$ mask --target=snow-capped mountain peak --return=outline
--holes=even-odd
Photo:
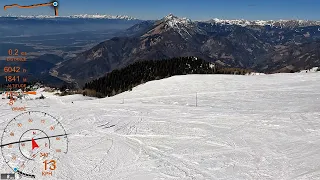
[[[169,14],[160,20],[160,24],[164,25],[165,29],[168,30],[172,29],[178,33],[185,39],[187,39],[193,35],[191,34],[200,33],[201,31],[195,22],[187,18],[180,18],[172,14]]]
[[[172,14],[170,14],[157,21],[155,23],[152,29],[147,32],[144,36],[146,36],[156,34],[160,34],[167,31],[173,31],[177,33],[182,37],[185,39],[187,39],[190,37],[194,34],[201,31],[197,25],[196,22],[194,22],[187,18],[180,18]]]
[[[190,19],[186,18],[180,18],[176,16],[172,15],[174,14],[170,14],[166,16],[162,19],[171,27],[177,27],[182,25],[184,26],[192,24],[192,21]]]
[[[172,19],[177,19],[179,18],[171,13],[169,14],[163,18],[169,20]]]
[[[197,24],[197,23],[187,18],[180,18],[172,14],[170,14],[166,16],[159,21],[158,22],[157,26],[159,25],[164,27],[165,30],[173,30],[179,34],[180,34],[180,36],[187,40],[188,39],[194,34],[201,33],[201,28],[200,30]],[[156,27],[157,31],[150,31],[153,32],[159,32],[158,30],[163,28],[157,28]]]

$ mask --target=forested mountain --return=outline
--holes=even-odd
[[[311,66],[319,66],[319,53],[320,23],[315,21],[247,21],[243,20],[233,21],[214,20],[199,22],[184,18],[179,18],[171,14],[158,21],[148,21],[137,24],[130,28],[125,32],[123,37],[116,37],[101,43],[89,50],[79,54],[72,59],[61,64],[57,71],[59,76],[67,76],[72,78],[76,81],[83,83],[103,76],[107,73],[115,69],[122,68],[132,63],[142,60],[156,60],[188,56],[193,56],[228,67],[249,68],[254,70],[268,73],[298,71],[298,70],[311,68]]]

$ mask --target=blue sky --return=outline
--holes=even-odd
[[[299,19],[320,20],[320,15],[319,11],[320,5],[320,0],[192,0],[194,1],[188,0],[59,0],[60,7],[59,10],[59,15],[86,14],[94,14],[127,15],[142,19],[159,19],[168,14],[172,13],[180,17],[187,17],[194,20],[202,20],[214,18],[229,19],[246,19],[253,20],[260,19],[264,20],[269,19]],[[12,14],[17,15],[31,15],[44,14],[53,15],[53,11],[48,7],[40,7],[33,9],[23,9],[13,8],[5,11],[1,7],[0,15]],[[0,6],[16,3],[23,5],[48,2],[44,0],[0,0]]]

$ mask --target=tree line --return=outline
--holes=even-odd
[[[104,77],[94,80],[85,84],[83,94],[84,96],[107,97],[113,96],[123,92],[132,90],[132,88],[149,81],[162,79],[177,75],[198,74],[238,74],[243,75],[252,71],[246,69],[234,68],[225,67],[214,64],[195,57],[180,57],[176,58],[161,60],[139,61],[124,68],[115,70],[109,73]]]

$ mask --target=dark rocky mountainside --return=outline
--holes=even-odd
[[[301,44],[290,44],[286,46],[277,46],[274,51],[266,55],[266,61],[258,66],[257,69],[261,69],[266,71],[277,72],[294,72],[298,70],[305,69],[310,69],[314,67],[319,67],[320,63],[320,40],[315,41]]]
[[[57,69],[58,76],[63,77],[68,77],[82,83],[98,78],[115,69],[123,67],[140,60],[156,60],[188,56],[195,56],[210,62],[215,62],[220,65],[230,67],[247,68],[269,73],[276,72],[280,72],[295,71],[313,66],[319,66],[320,23],[311,21],[282,21],[250,22],[244,21],[230,22],[213,20],[205,22],[197,22],[184,18],[178,18],[171,14],[158,21],[149,21],[140,23],[128,29],[125,33],[127,36],[114,38],[101,43],[89,50],[68,61],[63,62]]]

